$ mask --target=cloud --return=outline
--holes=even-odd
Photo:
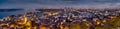
[[[0,6],[1,10],[3,8],[62,8],[67,7],[80,8],[119,8],[120,4],[120,0],[5,0],[4,3],[3,1],[1,5],[0,3],[1,8]]]

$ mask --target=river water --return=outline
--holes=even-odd
[[[34,12],[34,10],[18,10],[14,11],[10,11],[4,12],[0,12],[0,19],[4,18],[4,17],[12,15],[23,14],[27,12]]]

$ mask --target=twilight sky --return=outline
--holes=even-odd
[[[80,8],[119,8],[120,6],[120,0],[0,0],[0,9],[9,8],[62,8],[67,7]]]

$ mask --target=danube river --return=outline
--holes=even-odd
[[[33,12],[35,10],[28,9],[30,10],[20,9],[0,9],[0,19],[1,19],[7,16],[20,14],[24,14],[26,12]]]

